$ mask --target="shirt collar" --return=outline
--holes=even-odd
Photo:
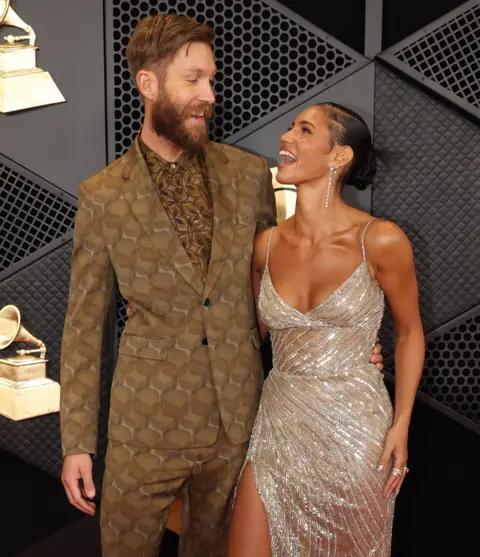
[[[203,160],[202,156],[194,155],[190,155],[183,151],[177,160],[174,162],[167,161],[158,154],[152,150],[144,143],[139,136],[138,140],[141,152],[148,166],[154,166],[158,172],[162,173],[166,171],[170,173],[173,171],[181,171],[191,167],[201,165]]]

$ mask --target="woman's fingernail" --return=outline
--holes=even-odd
[[[378,472],[381,472],[384,468],[384,466],[383,465],[379,465],[377,469]]]

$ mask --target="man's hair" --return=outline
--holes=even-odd
[[[126,51],[127,60],[133,82],[137,87],[136,76],[141,69],[153,70],[161,73],[176,54],[184,45],[194,42],[201,42],[213,46],[214,33],[211,27],[200,23],[190,17],[172,14],[159,14],[147,17],[139,21],[129,41]]]

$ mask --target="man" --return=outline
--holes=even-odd
[[[259,351],[260,343],[250,282],[250,264],[256,230],[275,225],[275,204],[269,168],[264,160],[231,147],[206,141],[214,98],[211,82],[215,73],[212,29],[184,16],[160,15],[140,21],[126,49],[130,70],[145,103],[145,121],[140,135],[126,154],[80,186],[73,252],[70,294],[63,341],[61,421],[64,464],[62,479],[70,502],[89,515],[95,512],[91,456],[96,451],[98,394],[103,323],[115,274],[121,293],[135,309],[123,332],[111,393],[108,446],[101,511],[102,543],[104,557],[156,557],[171,504],[181,491],[184,508],[180,554],[190,557],[219,557],[223,555],[231,498],[245,454],[259,399],[263,377]]]

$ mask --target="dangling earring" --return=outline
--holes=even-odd
[[[330,170],[329,177],[327,192],[325,206],[326,210],[328,207],[329,201],[333,179],[337,172],[336,168],[330,165],[329,170]]]

